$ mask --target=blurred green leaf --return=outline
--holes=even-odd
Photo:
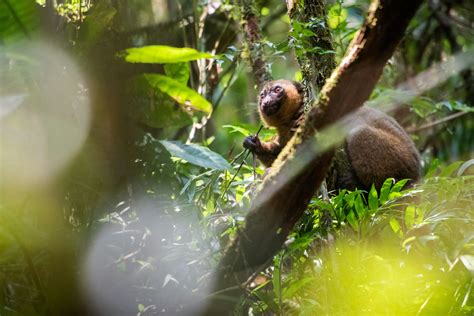
[[[459,258],[466,268],[467,269],[472,273],[474,273],[474,256],[472,255],[461,255]]]
[[[226,128],[231,130],[231,133],[239,133],[243,135],[244,136],[248,136],[252,134],[249,130],[241,126],[231,125],[224,125],[221,127]]]
[[[168,77],[172,78],[181,83],[186,85],[188,83],[190,72],[190,68],[189,63],[185,62],[181,63],[175,63],[165,64],[164,67],[165,73]]]
[[[430,178],[435,176],[437,170],[440,165],[440,163],[439,159],[434,159],[430,164],[428,168],[428,169],[425,174],[425,178]]]
[[[461,161],[457,161],[453,163],[452,163],[443,169],[439,175],[441,177],[447,177],[451,176],[454,172],[456,170],[461,166],[463,162]]]
[[[328,11],[328,24],[330,28],[335,29],[337,28],[347,19],[348,15],[348,11],[339,4],[334,4]]]
[[[232,169],[230,165],[223,157],[206,147],[200,146],[196,144],[184,144],[178,141],[164,141],[159,141],[168,151],[171,155],[182,159],[188,162],[201,167],[222,170],[230,170]]]
[[[39,27],[39,6],[32,0],[2,0],[0,3],[0,42],[7,43],[30,37],[31,33]]]
[[[414,225],[415,221],[416,210],[415,206],[411,205],[407,207],[405,211],[405,224],[408,229],[412,227]]]
[[[133,118],[146,125],[155,128],[162,128],[187,126],[192,124],[192,119],[190,115],[169,96],[153,86],[150,83],[144,76],[139,76],[132,79],[129,86],[130,92],[129,91],[130,98],[128,111]]]
[[[472,159],[465,162],[460,166],[458,170],[457,175],[459,177],[463,175],[464,175],[465,171],[469,169],[470,167],[474,165],[474,159]]]
[[[191,107],[196,110],[204,112],[209,115],[212,111],[212,107],[211,103],[195,91],[183,84],[169,77],[163,75],[155,74],[143,74],[144,77],[152,87],[154,87],[165,93],[171,97],[179,103],[179,104]]]
[[[403,236],[403,231],[402,233],[401,227],[399,223],[396,218],[391,218],[389,222],[390,226],[394,232],[395,233],[399,236]]]
[[[106,29],[112,23],[113,19],[117,13],[117,11],[112,5],[109,1],[100,1],[93,6],[88,13],[86,18],[80,29],[80,44],[84,50],[90,49],[93,45],[97,43],[100,37]]]
[[[213,58],[212,54],[204,52],[200,52],[192,48],[186,48],[188,47],[181,48],[159,45],[152,45],[136,48],[132,48],[126,49],[124,53],[119,54],[124,57],[125,61],[132,63],[156,63],[160,64],[173,63],[178,63],[191,61],[204,58]]]

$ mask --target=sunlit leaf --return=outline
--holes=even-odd
[[[200,52],[192,48],[188,48],[186,47],[182,48],[160,45],[151,45],[142,47],[126,49],[122,55],[127,62],[134,63],[156,63],[160,64],[173,63],[178,63],[191,61],[204,58],[213,58],[212,54],[204,52]]]
[[[212,104],[208,101],[198,93],[185,85],[169,77],[163,75],[155,74],[145,74],[144,77],[149,83],[152,86],[167,94],[179,103],[183,105],[189,106],[196,110],[204,112],[208,115],[212,110]]]
[[[371,211],[373,211],[377,210],[378,206],[378,196],[377,191],[374,185],[373,184],[369,193],[368,200],[369,207]]]
[[[395,218],[391,218],[389,222],[390,226],[395,233],[400,236],[403,236],[403,231],[402,233],[401,227],[399,223]]]
[[[406,184],[409,180],[410,179],[404,179],[395,183],[392,188],[391,193],[393,193],[400,192],[402,189]]]
[[[243,135],[243,136],[247,136],[251,135],[251,132],[247,129],[241,126],[231,125],[224,125],[221,127],[226,128],[231,130],[231,133],[239,133]]]
[[[196,144],[184,144],[180,142],[176,141],[159,141],[168,151],[171,155],[182,159],[188,162],[201,167],[222,170],[231,170],[231,166],[223,157],[207,148]]]
[[[385,180],[381,188],[380,193],[380,204],[382,205],[386,203],[388,199],[390,192],[391,187],[394,181],[394,179],[393,178],[389,178]]]
[[[347,19],[348,15],[348,11],[340,5],[338,4],[334,4],[328,11],[328,24],[330,28],[335,29]]]

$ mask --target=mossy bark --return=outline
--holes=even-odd
[[[264,54],[264,47],[262,44],[262,37],[258,18],[255,7],[254,1],[248,0],[241,0],[240,4],[241,8],[241,23],[244,31],[246,52],[245,56],[251,66],[254,80],[258,90],[260,90],[264,83],[272,79],[268,66],[265,61]]]
[[[308,205],[310,199],[323,180],[328,169],[333,155],[331,150],[321,153],[314,145],[316,131],[326,127],[350,112],[358,108],[366,101],[382,73],[384,65],[392,55],[406,28],[422,0],[374,0],[370,8],[364,25],[351,42],[345,57],[322,89],[319,100],[307,115],[304,123],[298,130],[280,155],[257,193],[243,227],[226,250],[214,275],[213,291],[220,295],[211,295],[205,315],[221,315],[232,310],[240,295],[245,293],[245,282],[257,271],[263,267],[282,246],[287,236]]]
[[[296,22],[304,24],[315,35],[304,39],[301,44],[305,52],[301,54],[297,52],[297,57],[302,73],[302,82],[305,88],[305,109],[309,109],[314,95],[314,87],[319,92],[322,88],[336,66],[335,57],[334,53],[327,53],[330,51],[334,51],[333,40],[329,29],[327,25],[325,0],[286,0],[287,4],[288,14],[292,22]],[[319,48],[319,51],[315,51],[314,48]]]

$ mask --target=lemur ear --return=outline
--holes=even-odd
[[[303,85],[300,82],[296,81],[292,81],[293,84],[297,90],[299,94],[303,93],[304,89]]]

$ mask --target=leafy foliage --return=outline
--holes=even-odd
[[[203,58],[212,58],[213,56],[208,53],[203,53],[191,48],[181,48],[159,45],[151,45],[153,46],[148,46],[136,48],[130,48],[126,50],[123,55],[125,61],[132,63],[178,63],[191,61]]]
[[[39,120],[66,109],[76,125],[79,101],[90,100],[93,118],[81,151],[48,181],[24,186],[0,180],[0,315],[71,315],[84,313],[145,315],[183,312],[187,305],[206,298],[208,277],[226,246],[242,225],[248,209],[266,171],[238,145],[244,136],[255,134],[258,129],[254,90],[242,70],[237,3],[226,1],[167,2],[167,6],[158,6],[159,1],[0,0],[0,68],[3,75],[0,86],[0,124],[16,116],[33,97],[41,105],[60,99],[61,110],[34,106],[26,124],[15,125],[19,132],[28,131],[32,137]],[[474,41],[469,26],[473,16],[472,4],[465,1],[429,1],[420,10],[398,52],[393,56],[371,98],[374,103],[392,104],[394,100],[407,100],[393,115],[410,131],[423,155],[425,180],[410,190],[401,190],[406,182],[387,180],[380,190],[335,192],[328,201],[316,196],[272,264],[252,281],[240,306],[241,314],[315,315],[324,314],[471,315],[474,309],[473,280],[474,259],[473,244],[474,185],[472,153],[474,149],[472,110],[472,69],[466,69],[420,97],[407,96],[398,85],[450,55],[467,49]],[[290,59],[292,48],[297,57],[306,52],[335,55],[340,60],[363,19],[370,1],[336,1],[329,5],[327,20],[336,44],[334,52],[307,45],[314,26],[326,26],[323,20],[313,19],[307,23],[289,22],[284,5],[271,1],[262,3],[264,42],[276,77],[294,77],[296,63]],[[52,71],[30,79],[23,75],[41,64],[42,58],[18,49],[22,42],[32,40],[57,45],[78,64],[89,80],[73,80],[71,96],[59,85],[46,87],[43,83],[57,74]],[[41,156],[52,162],[59,154],[51,149],[53,142],[65,148],[75,140],[64,132],[66,119],[38,133],[53,131],[55,136],[27,151],[11,148],[41,166]],[[54,64],[66,75],[72,66],[57,58]],[[265,140],[276,133],[266,128],[259,135]],[[13,171],[21,175],[32,166],[25,166]],[[42,167],[41,172],[49,175],[51,170]]]

